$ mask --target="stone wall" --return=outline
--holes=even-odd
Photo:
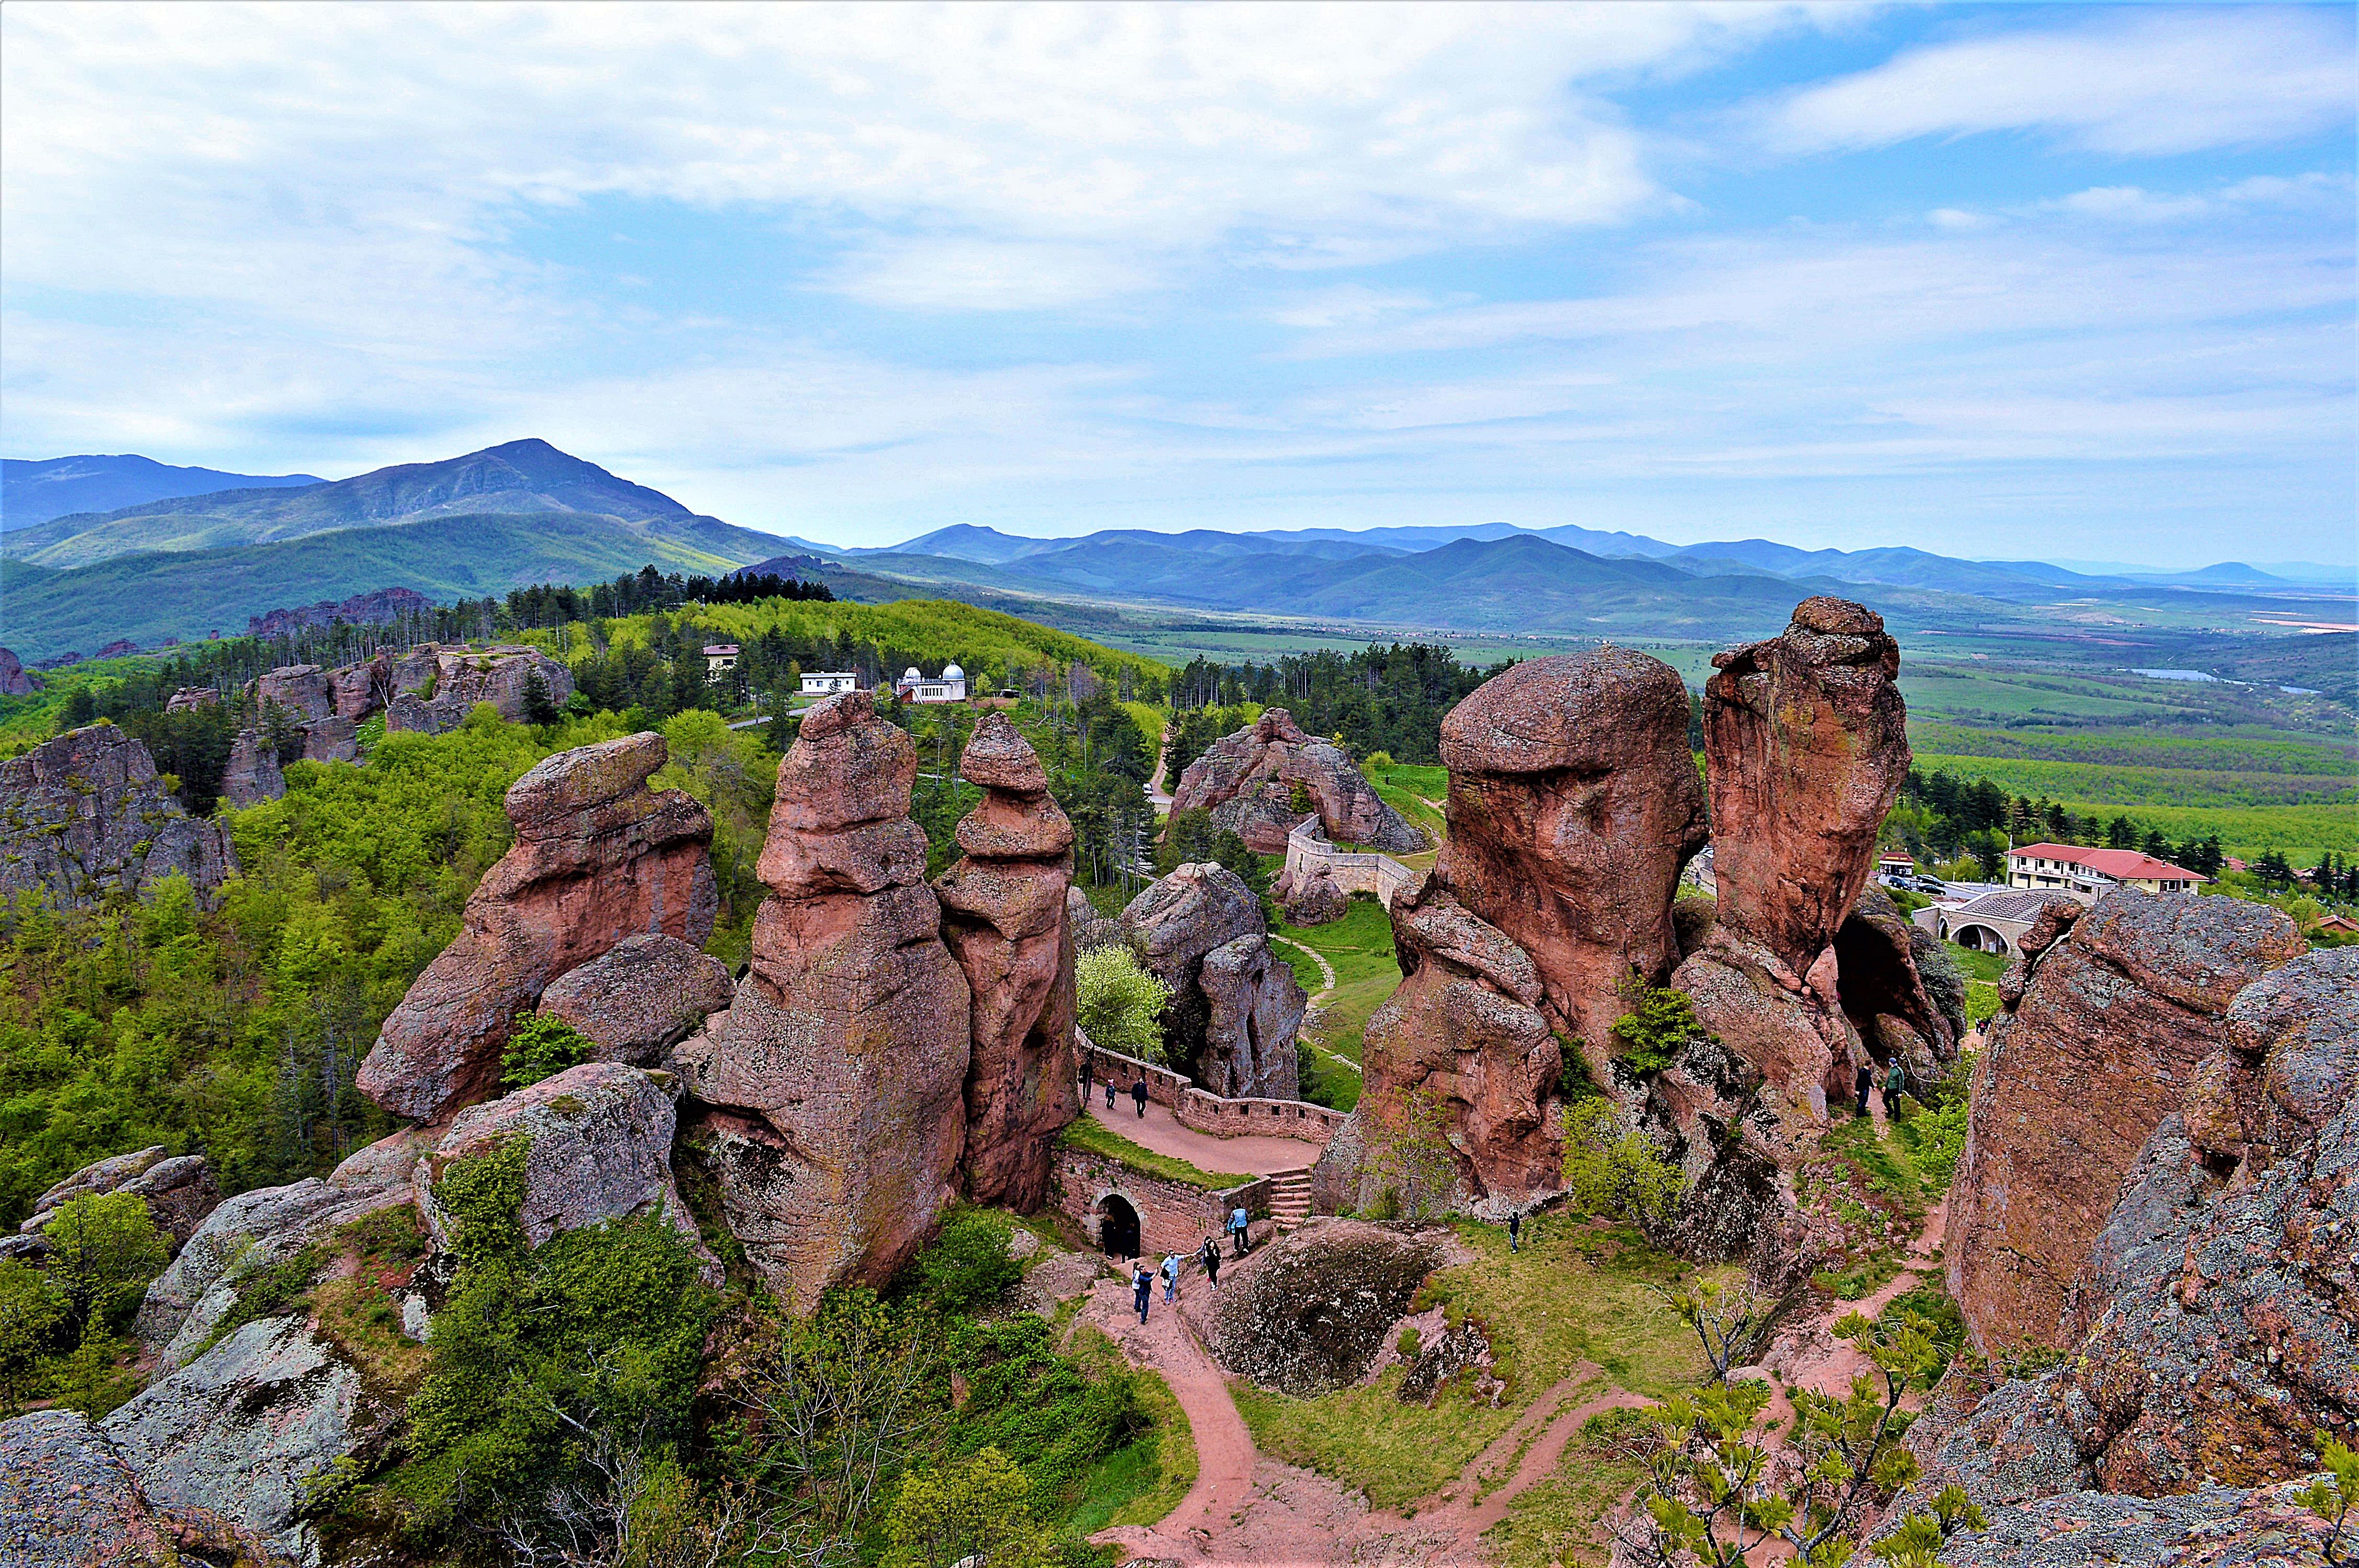
[[[1148,1082],[1150,1102],[1170,1109],[1180,1125],[1218,1137],[1255,1135],[1297,1138],[1321,1150],[1349,1119],[1348,1114],[1306,1101],[1261,1098],[1226,1098],[1212,1095],[1176,1072],[1103,1047],[1082,1044],[1078,1047],[1083,1057],[1096,1060],[1099,1075],[1092,1089],[1103,1106],[1104,1075],[1110,1063],[1117,1071],[1118,1104],[1128,1105],[1129,1087],[1142,1073]]]
[[[1283,877],[1299,886],[1299,875],[1316,868],[1323,871],[1343,893],[1370,892],[1388,908],[1396,893],[1417,881],[1419,873],[1386,854],[1339,850],[1324,835],[1319,816],[1314,813],[1295,827],[1287,839]]]
[[[1241,1201],[1256,1218],[1266,1214],[1270,1195],[1269,1180],[1258,1177],[1234,1189],[1214,1191],[1138,1172],[1113,1158],[1061,1146],[1057,1152],[1051,1184],[1051,1203],[1079,1224],[1093,1244],[1102,1245],[1101,1209],[1109,1196],[1122,1199],[1137,1214],[1141,1227],[1140,1256],[1158,1257],[1174,1250],[1186,1255],[1200,1249],[1207,1237],[1225,1242],[1224,1227],[1230,1211]]]

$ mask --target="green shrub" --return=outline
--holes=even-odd
[[[84,1194],[61,1206],[43,1230],[52,1250],[47,1272],[64,1295],[78,1336],[93,1325],[111,1330],[125,1327],[139,1306],[147,1284],[168,1262],[168,1245],[155,1225],[145,1200],[135,1193]]]
[[[1008,1254],[1013,1225],[1003,1217],[978,1210],[965,1210],[947,1220],[932,1242],[912,1261],[905,1274],[905,1292],[920,1297],[944,1314],[966,1314],[998,1303],[1022,1275],[1021,1264]]]
[[[503,1047],[501,1082],[503,1088],[513,1089],[541,1081],[593,1058],[595,1044],[557,1016],[537,1013],[518,1025]]]
[[[1167,1060],[1160,1019],[1172,993],[1167,983],[1142,969],[1128,947],[1110,944],[1082,952],[1076,959],[1076,1022],[1096,1046],[1159,1064]]]
[[[45,1386],[38,1367],[70,1317],[65,1298],[43,1272],[15,1260],[0,1260],[0,1420],[15,1416]]]
[[[1644,1076],[1667,1068],[1686,1044],[1708,1037],[1694,1013],[1690,998],[1675,989],[1652,987],[1634,968],[1621,984],[1620,994],[1629,1011],[1614,1024],[1611,1032],[1618,1048],[1616,1054],[1633,1072]]]
[[[1614,1102],[1598,1097],[1575,1103],[1565,1111],[1564,1177],[1574,1197],[1587,1212],[1600,1217],[1625,1220],[1648,1231],[1659,1231],[1675,1212],[1685,1187],[1679,1168],[1666,1161],[1655,1142],[1639,1128],[1623,1129]]]

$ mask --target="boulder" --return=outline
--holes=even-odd
[[[446,650],[429,646],[411,653],[393,667],[391,685],[395,694],[386,703],[387,730],[442,733],[457,729],[478,703],[490,703],[507,722],[524,721],[527,692],[537,675],[552,702],[562,708],[576,688],[569,667],[535,648],[516,646]]]
[[[222,822],[188,817],[176,799],[162,787],[147,747],[113,724],[103,722],[68,732],[0,763],[0,897],[40,887],[59,904],[87,904],[113,891],[138,893],[176,872],[184,875],[204,901],[238,868],[234,849]]]
[[[1208,1316],[1207,1345],[1224,1368],[1266,1389],[1299,1397],[1310,1397],[1351,1386],[1363,1376],[1384,1349],[1427,1276],[1443,1261],[1442,1249],[1434,1240],[1362,1222],[1330,1219],[1288,1234],[1229,1270]]]
[[[1066,918],[1077,951],[1123,943],[1125,938],[1118,919],[1100,915],[1080,887],[1069,887],[1066,896]]]
[[[1670,666],[1632,650],[1602,649],[1523,662],[1484,684],[1451,711],[1440,727],[1440,753],[1450,773],[1448,836],[1437,870],[1441,884],[1467,912],[1492,925],[1529,954],[1543,985],[1542,1009],[1558,1033],[1581,1043],[1602,1081],[1613,1023],[1623,1011],[1616,989],[1633,967],[1654,984],[1666,979],[1679,955],[1670,913],[1682,865],[1705,840],[1703,789],[1687,742],[1687,690]]]
[[[2062,1317],[2066,1301],[2142,1145],[2187,1097],[2199,1065],[2223,1045],[2225,1013],[2241,989],[2303,948],[2290,919],[2268,906],[2220,897],[2147,894],[2114,888],[2084,915],[2041,920],[2026,937],[2024,968],[2001,993],[2015,996],[1986,1031],[1988,1043],[1976,1063],[1968,1139],[1950,1198],[1946,1249],[1949,1281],[1977,1347],[1992,1355],[2024,1344],[2061,1349],[2069,1341]]]
[[[191,1363],[163,1378],[99,1423],[152,1503],[166,1510],[213,1515],[308,1568],[320,1562],[320,1541],[307,1517],[305,1482],[346,1457],[358,1458],[379,1452],[401,1420],[401,1408],[369,1392],[358,1369],[296,1315],[246,1323]]]
[[[381,653],[370,659],[330,672],[330,682],[334,717],[357,724],[382,708],[390,691],[392,660],[389,654]]]
[[[1173,792],[1173,812],[1207,809],[1216,828],[1236,831],[1250,849],[1262,853],[1283,853],[1287,837],[1307,813],[1295,806],[1297,785],[1332,840],[1353,842],[1381,851],[1412,854],[1428,847],[1421,834],[1377,795],[1340,747],[1306,734],[1283,708],[1266,708],[1255,724],[1217,741],[1186,768]]]
[[[730,1005],[735,989],[727,965],[682,940],[659,933],[628,936],[604,953],[552,981],[541,994],[540,1011],[561,1020],[594,1043],[598,1059],[649,1068],[661,1064],[667,1048],[687,1036],[705,1017]]]
[[[1955,1568],[2082,1568],[2091,1564],[2119,1564],[2130,1568],[2324,1568],[2316,1542],[2323,1527],[2300,1497],[2307,1484],[2289,1482],[2272,1487],[2249,1489],[2206,1485],[2190,1494],[2148,1499],[2093,1491],[2069,1492],[2015,1506],[1984,1504],[1988,1529],[1954,1536],[1940,1551],[1940,1561]]]
[[[676,1122],[669,1074],[652,1074],[617,1062],[588,1062],[460,1112],[430,1156],[415,1163],[412,1179],[416,1203],[438,1245],[449,1250],[457,1239],[457,1222],[434,1197],[433,1185],[456,1163],[491,1152],[514,1139],[528,1139],[517,1227],[527,1247],[538,1247],[558,1233],[644,1215],[669,1224],[701,1252],[695,1225],[674,1184],[669,1158]],[[708,1260],[713,1283],[719,1283],[719,1266]]]
[[[718,900],[708,853],[712,824],[704,808],[680,791],[649,791],[646,782],[668,759],[661,735],[645,732],[552,755],[524,774],[506,794],[516,842],[482,879],[464,908],[462,932],[425,970],[387,1020],[355,1079],[360,1090],[397,1117],[437,1122],[492,1091],[501,1051],[517,1016],[537,1005],[549,984],[633,935],[662,934],[700,947],[711,932]]]
[[[0,695],[16,696],[28,695],[39,687],[39,676],[26,672],[14,652],[0,646]]]
[[[327,673],[318,665],[303,664],[275,668],[255,678],[254,693],[257,706],[275,705],[305,721],[330,717],[335,712],[332,687]]]
[[[201,1155],[168,1156],[166,1146],[159,1145],[93,1162],[71,1174],[38,1197],[19,1231],[29,1234],[45,1229],[61,1206],[80,1196],[122,1191],[143,1197],[158,1229],[164,1232],[177,1253],[222,1198],[210,1162]]]
[[[1714,655],[1704,703],[1719,923],[1762,945],[1795,973],[1806,973],[1831,943],[1873,874],[1876,837],[1907,774],[1910,755],[1905,731],[1906,709],[1897,686],[1898,649],[1876,614],[1851,601],[1815,596],[1799,604],[1785,634]]]
[[[974,1200],[1032,1212],[1048,1195],[1056,1134],[1080,1113],[1075,1093],[1078,1063],[1073,1050],[1074,947],[1068,913],[1072,865],[1070,825],[1049,794],[1045,773],[1032,750],[1003,713],[991,712],[979,722],[962,754],[961,774],[984,790],[984,800],[959,825],[959,840],[968,853],[932,883],[942,906],[942,938],[968,980],[971,1052],[966,1086],[965,1178]]]
[[[1297,1098],[1299,1084],[1295,1037],[1309,1000],[1291,968],[1270,954],[1260,902],[1241,877],[1213,862],[1184,864],[1138,893],[1121,914],[1121,926],[1147,968],[1173,989],[1164,1033],[1173,1058],[1207,1092],[1225,1098]]]
[[[957,1184],[965,1131],[971,996],[966,978],[940,937],[941,903],[925,881],[922,838],[910,852],[908,810],[918,759],[908,735],[875,714],[870,694],[855,691],[814,706],[783,762],[759,874],[772,891],[755,919],[750,966],[732,1001],[672,1053],[701,1107],[683,1134],[711,1173],[729,1226],[777,1294],[796,1312],[810,1312],[824,1288],[844,1282],[883,1285],[918,1249]]]
[[[287,788],[273,748],[254,730],[240,730],[233,744],[221,781],[221,799],[234,809],[283,798]]]
[[[1301,928],[1324,924],[1342,918],[1349,911],[1349,899],[1335,881],[1331,870],[1322,862],[1302,860],[1288,865],[1270,890],[1282,906],[1288,924]]]
[[[217,687],[184,687],[176,689],[166,704],[167,714],[189,711],[202,706],[218,706],[221,701],[221,693]]]

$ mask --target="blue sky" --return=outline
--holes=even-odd
[[[348,473],[536,435],[737,524],[848,544],[884,544],[956,521],[1031,534],[1487,521],[1634,529],[1677,542],[1761,535],[1808,546],[1909,544],[1953,554],[2200,562],[2354,557],[2354,13],[2351,7],[1734,5],[1023,7],[72,6],[28,0],[0,15],[0,448],[15,457],[116,450],[245,471]]]

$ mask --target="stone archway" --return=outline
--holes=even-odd
[[[1098,1241],[1107,1256],[1134,1259],[1140,1255],[1142,1227],[1138,1210],[1127,1198],[1117,1193],[1108,1193],[1099,1198],[1093,1207]]]
[[[1957,926],[1951,939],[1960,945],[1979,951],[2005,955],[2011,952],[2010,946],[2003,935],[1991,927],[1976,924],[1968,924]]]

